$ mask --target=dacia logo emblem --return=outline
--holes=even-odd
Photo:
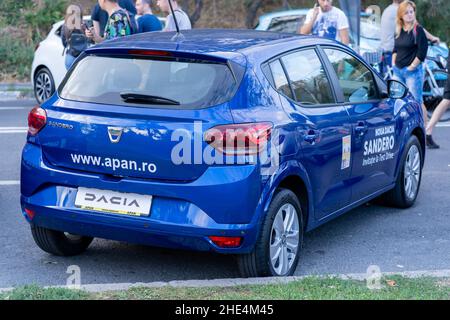
[[[123,131],[123,128],[113,127],[108,127],[108,134],[111,142],[114,143],[119,143],[121,139]]]

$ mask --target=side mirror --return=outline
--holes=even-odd
[[[403,83],[396,80],[388,80],[388,97],[392,99],[401,99],[405,98],[409,91],[408,89]]]

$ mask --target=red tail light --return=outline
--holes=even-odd
[[[252,155],[261,153],[267,145],[268,141],[270,140],[271,132],[273,127],[272,123],[263,122],[265,123],[238,124],[218,126],[210,129],[206,132],[204,137],[205,141],[217,150],[226,155]]]
[[[27,216],[30,220],[33,220],[35,215],[35,211],[29,209],[25,209],[25,212]]]
[[[216,245],[221,248],[236,248],[240,246],[242,242],[242,237],[228,237],[214,236],[210,236],[209,239]]]
[[[28,130],[29,134],[34,136],[35,135],[41,130],[45,127],[47,120],[47,115],[45,110],[38,106],[37,106],[30,111],[28,118]]]

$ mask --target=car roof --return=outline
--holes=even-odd
[[[183,52],[195,54],[207,54],[233,60],[234,57],[239,61],[239,56],[244,55],[248,57],[258,50],[263,56],[265,52],[270,55],[275,55],[272,51],[274,47],[287,47],[294,42],[297,47],[315,44],[337,43],[334,41],[323,38],[285,33],[280,33],[243,29],[196,29],[182,31],[182,36],[178,40],[174,40],[175,32],[154,32],[137,34],[104,42],[87,50],[88,53],[92,53],[97,50],[132,49],[138,49],[163,50]]]

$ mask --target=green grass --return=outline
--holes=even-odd
[[[108,292],[95,294],[65,289],[43,289],[36,286],[30,286],[18,288],[11,292],[0,294],[0,300],[21,300],[25,299],[42,300],[52,300],[56,299],[67,300],[85,300],[89,299],[98,300],[174,300],[182,299],[191,300],[303,300],[416,300],[450,300],[450,279],[440,279],[430,278],[410,279],[397,276],[382,279],[382,290],[372,290],[368,289],[365,282],[332,278],[309,278],[287,284],[243,286],[224,288],[220,287],[206,288],[175,288],[171,287],[155,288],[134,288],[127,291]]]
[[[90,298],[89,294],[85,292],[77,290],[73,290],[58,288],[54,288],[44,289],[36,285],[31,285],[14,289],[13,291],[0,294],[0,300],[85,300]]]

